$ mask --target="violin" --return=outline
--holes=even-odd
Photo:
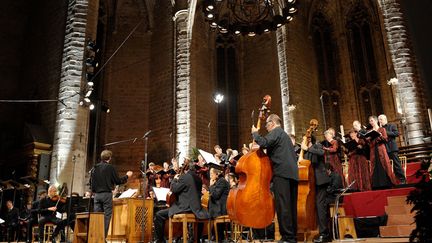
[[[50,201],[57,202],[66,203],[66,197],[60,197],[59,195],[55,195],[49,199],[52,200]]]

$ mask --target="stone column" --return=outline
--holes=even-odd
[[[95,39],[96,33],[99,4],[99,0],[69,0],[66,23],[64,45],[58,98],[64,102],[58,104],[51,164],[50,179],[51,184],[56,183],[67,183],[69,190],[71,190],[71,184],[73,179],[73,191],[83,194],[86,182],[84,180],[86,173],[87,146],[89,113],[88,109],[79,106],[80,97],[85,83],[82,79],[85,75],[85,47],[87,38]]]
[[[283,126],[285,131],[289,134],[294,134],[295,130],[294,117],[292,113],[294,109],[289,103],[290,99],[288,74],[287,59],[286,51],[287,49],[286,29],[286,25],[285,25],[277,29],[276,33],[277,49],[279,66],[280,86],[281,92],[282,112]]]
[[[175,124],[176,128],[176,148],[178,152],[181,152],[180,157],[180,163],[184,163],[182,158],[189,155],[191,147],[192,125],[191,85],[190,72],[191,63],[190,62],[190,51],[191,43],[188,32],[188,20],[189,14],[187,9],[183,9],[176,12],[173,19],[175,23],[174,22],[175,34],[174,32],[175,44],[174,49],[175,53],[174,57],[175,71],[175,108],[176,120]]]
[[[415,57],[413,53],[411,44],[408,35],[402,11],[398,0],[379,0],[380,9],[382,16],[385,33],[387,37],[388,45],[397,79],[397,82],[392,83],[395,87],[395,94],[396,98],[401,105],[398,110],[401,116],[403,125],[405,129],[405,141],[407,141],[407,145],[411,145],[423,143],[423,139],[425,136],[425,105],[423,93],[423,85],[418,74]]]

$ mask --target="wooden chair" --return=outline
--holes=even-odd
[[[338,228],[339,240],[345,239],[346,234],[347,235],[351,235],[353,239],[357,239],[357,236],[354,224],[353,218],[349,216],[346,216],[343,206],[343,204],[339,204],[338,213]],[[329,205],[330,209],[330,215],[332,219],[334,216],[335,211],[335,207],[334,203]],[[337,232],[333,232],[334,235]]]
[[[187,228],[188,223],[192,223],[193,225],[194,238],[194,242],[197,242],[197,223],[208,223],[208,220],[197,219],[193,213],[183,213],[181,214],[177,214],[172,217],[169,218],[169,237],[168,242],[171,243],[173,242],[173,224],[176,223],[182,223],[182,230],[183,242],[186,243],[188,242],[187,238],[188,234],[188,226]]]
[[[45,222],[44,229],[44,234],[43,236],[39,236],[39,237],[43,237],[43,242],[48,242],[52,241],[52,235],[54,231],[55,224],[51,223],[52,222],[47,222],[46,224]]]
[[[216,242],[219,242],[219,237],[217,229],[217,225],[221,223],[231,223],[231,221],[228,215],[222,215],[224,216],[219,216],[212,220],[213,221],[212,224],[213,222],[213,227],[215,230],[215,236]]]

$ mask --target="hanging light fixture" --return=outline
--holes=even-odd
[[[292,21],[298,10],[296,0],[204,0],[202,9],[206,20],[213,29],[217,29],[220,33],[225,34],[229,33],[237,35],[243,34],[252,37],[257,35],[274,31],[278,28]]]

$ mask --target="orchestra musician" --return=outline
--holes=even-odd
[[[21,235],[26,236],[22,238],[24,239],[28,239],[26,240],[29,241],[29,235],[31,231],[32,213],[32,202],[30,201],[26,203],[26,207],[20,213],[19,221],[20,229],[23,234]]]
[[[179,213],[190,212],[194,213],[197,218],[202,219],[207,219],[209,216],[207,211],[202,208],[201,201],[201,194],[202,184],[201,180],[196,173],[194,163],[188,162],[190,163],[184,165],[184,171],[188,171],[183,175],[177,174],[171,184],[171,192],[175,195],[177,199],[169,208],[158,211],[155,216],[154,221],[155,235],[156,241],[154,242],[160,243],[165,242],[164,235],[164,229],[165,221],[170,217],[174,215]]]
[[[230,186],[228,182],[223,175],[222,168],[216,168],[214,167],[210,169],[210,177],[209,198],[209,202],[208,206],[209,214],[210,218],[215,218],[223,215],[227,215],[227,211],[226,206],[228,194],[229,194]],[[224,231],[225,225],[218,224],[217,229],[216,229],[218,233],[219,239],[224,240]]]
[[[317,221],[319,228],[319,236],[313,242],[331,242],[330,231],[328,225],[328,221],[329,219],[327,209],[328,206],[327,201],[327,189],[330,182],[330,178],[328,176],[325,168],[324,151],[322,143],[316,143],[316,140],[314,136],[311,136],[311,139],[308,138],[308,145],[302,144],[301,147],[305,152],[304,158],[312,162],[311,163],[314,169],[316,188],[316,199]]]
[[[14,207],[13,202],[9,200],[6,203],[7,210],[5,220],[6,226],[7,228],[8,242],[13,241],[18,232],[19,212],[18,208]]]
[[[326,190],[327,192],[327,204],[334,203],[337,196],[343,188],[342,182],[340,176],[336,173],[334,171],[331,165],[332,164],[325,164],[326,172],[330,179],[330,181]]]
[[[273,185],[276,211],[279,224],[279,229],[281,236],[281,241],[292,242],[296,242],[297,226],[297,208],[298,180],[299,176],[297,162],[292,142],[288,135],[281,127],[281,119],[275,113],[268,116],[266,123],[266,128],[268,133],[264,138],[258,134],[259,130],[253,125],[251,129],[251,132],[256,143],[263,149],[267,149],[267,154],[272,162],[273,178]]]
[[[123,184],[127,182],[128,178],[132,177],[133,171],[128,171],[125,176],[121,177],[120,178],[118,174],[110,163],[112,156],[112,152],[109,150],[102,151],[100,156],[101,162],[95,165],[91,171],[90,186],[93,193],[95,193],[94,200],[94,212],[104,212],[104,222],[105,238],[107,235],[112,214],[113,200],[113,190],[115,185]]]
[[[298,156],[301,150],[301,148],[300,144],[296,142],[296,136],[293,134],[291,134],[289,135],[293,145],[294,149],[295,152],[297,157],[296,157],[298,161]]]
[[[398,146],[396,142],[396,139],[399,135],[399,133],[396,125],[388,123],[388,121],[386,115],[382,114],[378,116],[379,125],[385,129],[388,137],[386,146],[389,159],[393,160],[393,167],[395,176],[398,178],[401,184],[405,184],[406,183],[406,179],[403,171],[401,165],[398,154]]]
[[[378,126],[378,120],[376,116],[369,116],[369,124],[373,127],[371,128],[381,134],[379,136],[373,139],[367,137],[367,141],[369,142],[370,153],[371,173],[372,173],[371,178],[372,189],[380,189],[391,188],[392,186],[397,184],[396,178],[394,174],[391,169],[390,161],[387,153],[386,144],[388,137],[385,128]]]
[[[56,217],[56,212],[60,212],[64,210],[66,199],[59,196],[56,187],[52,184],[48,189],[48,196],[40,200],[39,205],[38,211],[40,215],[38,222],[39,232],[39,242],[42,243],[43,241],[44,229],[44,225],[49,222],[58,226],[54,230],[52,237],[52,242],[55,243],[56,238],[60,231],[65,227],[61,224],[62,220]]]

